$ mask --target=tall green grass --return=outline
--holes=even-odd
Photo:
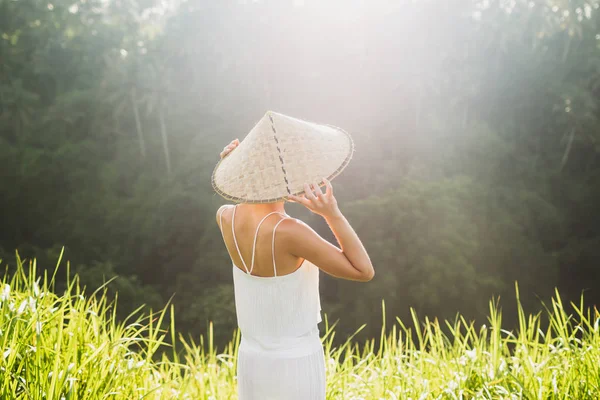
[[[16,271],[4,277],[0,289],[0,399],[236,399],[235,376],[239,331],[234,332],[233,339],[225,349],[217,353],[212,341],[212,328],[196,342],[177,335],[174,326],[165,322],[173,319],[173,307],[167,307],[158,313],[137,311],[128,320],[120,322],[115,319],[115,303],[108,303],[103,287],[94,293],[84,294],[77,278],[70,280],[64,294],[53,294],[54,275],[36,279],[36,262],[30,262],[26,268],[18,257]],[[399,320],[388,326],[384,319],[381,338],[360,344],[350,339],[337,348],[332,345],[336,327],[325,320],[323,339],[326,358],[328,399],[600,399],[600,316],[597,310],[583,307],[583,303],[570,305],[573,312],[568,312],[557,293],[543,314],[527,315],[518,306],[519,327],[513,331],[502,330],[502,316],[496,303],[490,303],[488,324],[478,327],[460,317],[451,323],[425,318],[422,323],[414,312],[410,326]]]

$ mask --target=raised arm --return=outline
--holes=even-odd
[[[298,257],[305,258],[328,274],[340,278],[357,281],[370,281],[374,275],[374,269],[364,246],[347,220],[338,208],[331,183],[325,178],[326,188],[326,193],[322,193],[321,189],[315,183],[311,187],[305,183],[305,196],[289,196],[290,200],[304,205],[314,213],[320,215],[325,219],[340,245],[341,249],[333,245],[319,236],[316,232],[307,225],[298,220],[285,224],[284,233],[289,252]]]

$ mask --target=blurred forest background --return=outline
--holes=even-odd
[[[341,208],[363,240],[377,272],[370,284],[336,280],[321,274],[322,310],[339,323],[336,336],[341,340],[366,322],[367,327],[358,337],[377,337],[381,328],[381,300],[385,298],[387,318],[409,318],[409,306],[426,315],[452,319],[457,312],[484,323],[490,297],[499,295],[507,317],[514,312],[514,282],[518,280],[523,304],[532,312],[558,287],[565,299],[577,300],[583,290],[590,306],[600,301],[600,0],[395,0],[249,0],[245,1],[199,0],[0,0],[0,258],[12,268],[17,248],[22,257],[38,259],[38,265],[52,270],[64,245],[63,271],[68,261],[91,291],[116,274],[110,293],[117,291],[123,316],[142,303],[161,308],[174,294],[178,330],[198,337],[213,320],[218,344],[229,340],[236,325],[230,262],[215,221],[215,211],[224,201],[213,192],[209,179],[223,146],[236,137],[241,139],[268,110],[342,127],[353,136],[357,150],[348,168],[333,182]],[[295,204],[288,211],[306,221],[326,237],[334,239],[324,222]]]

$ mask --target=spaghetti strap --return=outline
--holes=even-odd
[[[230,208],[230,206],[225,207],[224,205],[219,213],[219,227],[222,234],[223,241],[227,250],[227,245],[225,239],[223,225],[222,216],[224,212],[227,208]],[[233,263],[233,260],[230,255],[230,259],[232,260]]]
[[[223,228],[222,220],[222,216],[224,212],[227,207],[222,207],[222,208],[219,214],[219,227],[222,234],[223,240],[225,241],[224,233]]]
[[[248,274],[250,274],[250,273],[242,256],[239,248],[235,234],[234,223],[235,219],[235,215],[237,207],[237,205],[235,205],[233,210],[232,223],[232,232],[235,245],[236,248],[239,256],[245,269]]]
[[[274,214],[279,214],[283,216],[285,219],[285,215],[277,211],[274,211],[264,216],[257,226],[256,231],[254,236],[254,240],[252,250],[252,255],[250,273],[253,271],[254,262],[255,258],[255,251],[259,229],[263,222],[270,216]]]
[[[272,254],[274,273],[275,278],[277,275],[276,265],[275,260],[275,236],[276,230],[280,223],[284,221],[284,220],[289,218],[285,217],[276,223],[276,224],[273,230],[272,243]]]

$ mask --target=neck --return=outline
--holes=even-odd
[[[284,202],[274,202],[276,203],[253,204],[249,204],[245,203],[238,206],[248,210],[257,215],[265,215],[271,212],[278,212],[285,213]]]

